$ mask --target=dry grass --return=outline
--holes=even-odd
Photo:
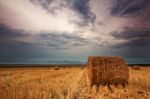
[[[69,68],[67,67],[64,69],[59,68],[59,70],[55,70],[54,68],[41,68],[37,67],[39,68],[0,68],[0,99],[149,99],[150,95],[150,67],[146,67],[144,68],[140,67],[140,70],[137,71],[130,69],[129,70],[130,75],[129,80],[129,84],[124,90],[120,87],[116,88],[112,86],[112,91],[108,90],[106,86],[101,86],[99,92],[96,92],[96,89],[94,85],[92,89],[88,86],[87,82],[86,67],[85,69],[81,69],[81,67],[76,68],[78,67]]]
[[[48,68],[50,69],[44,68],[14,68],[10,69],[8,68],[6,69],[1,69],[0,72],[0,99],[71,99],[72,96],[73,98],[73,94],[76,89],[74,88],[76,87],[78,83],[78,79],[80,79],[80,77],[83,71],[80,70],[80,68],[72,68],[60,69],[56,71],[54,68]]]

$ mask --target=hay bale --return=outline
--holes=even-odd
[[[135,65],[136,66],[132,66],[132,69],[135,70],[140,70],[140,67]]]
[[[106,86],[115,85],[122,85],[124,88],[127,83],[128,85],[129,73],[128,67],[123,58],[119,57],[114,57],[98,56],[90,56],[88,59],[88,66],[87,70],[89,82],[91,87],[94,85],[96,85],[98,87],[101,85],[108,85]]]
[[[59,67],[54,67],[54,70],[59,70]]]

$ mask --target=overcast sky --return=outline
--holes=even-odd
[[[12,61],[24,62],[33,60],[34,61],[67,61],[86,61],[89,55],[96,55],[117,56],[121,56],[125,58],[129,63],[150,63],[150,0],[0,0],[0,63],[6,63]]]

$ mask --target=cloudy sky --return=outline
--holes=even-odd
[[[150,63],[150,0],[0,0],[0,63],[19,62],[43,62],[52,61],[81,61],[86,62],[88,55],[122,56],[130,63]]]

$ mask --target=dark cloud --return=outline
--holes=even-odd
[[[149,49],[150,51],[150,45],[149,47],[150,41],[150,31],[138,31],[132,28],[125,28],[124,31],[120,32],[114,32],[113,31],[112,36],[115,38],[119,40],[126,40],[126,42],[121,43],[117,44],[116,44],[111,48],[114,49],[120,50],[122,55],[129,58],[135,58],[133,59],[140,58],[148,58],[150,54]]]
[[[88,43],[88,39],[80,37],[81,36],[78,36],[70,34],[65,34],[65,32],[62,36],[67,39],[69,40],[80,41],[78,42]]]
[[[5,36],[10,36],[8,35],[13,36],[22,36],[22,34],[18,33],[21,31],[15,30],[7,29],[9,28],[4,25],[0,25],[0,37]]]
[[[20,41],[16,39],[25,37],[30,36],[30,34],[26,34],[25,32],[18,30],[14,30],[10,29],[4,25],[0,25],[0,46],[1,48],[5,47],[9,47],[7,48],[12,47],[12,49],[17,47],[16,46],[24,47],[23,46],[25,47],[28,46],[31,46],[31,44],[21,41]]]
[[[120,16],[129,14],[133,14],[140,13],[140,11],[144,11],[145,8],[146,10],[149,5],[150,7],[150,0],[114,0],[115,2],[115,3],[112,9],[111,13],[114,15],[120,15]]]
[[[147,38],[138,38],[130,40],[127,42],[116,45],[115,47],[120,48],[137,48],[137,49],[141,47],[143,47],[143,49],[147,47],[149,47],[150,50],[149,43],[150,45],[150,37],[145,37]],[[136,50],[135,49],[135,51],[136,51]]]
[[[150,37],[150,31],[146,30],[140,30],[142,31],[138,30],[137,30],[133,28],[127,28],[129,27],[126,28],[125,27],[123,31],[118,33],[119,32],[112,32],[111,35],[117,39],[121,39],[130,40],[145,39],[147,38],[148,40]]]
[[[39,35],[37,35],[37,38],[41,41],[43,42],[39,45],[43,46],[56,47],[60,48],[63,44],[63,46],[66,45],[68,43],[60,34],[54,33],[43,33]]]
[[[14,42],[18,44],[18,41],[17,43],[16,38],[29,36],[29,34],[27,34],[20,30],[14,30],[10,29],[6,26],[4,25],[0,25],[0,43],[5,43],[3,42],[8,43],[13,43]]]
[[[57,45],[56,39],[58,35],[53,34],[45,35],[47,34],[42,34],[34,35],[35,38],[36,36],[38,41],[38,36],[39,37],[43,37],[43,39],[39,39],[40,40],[45,41],[47,42],[38,43],[40,42],[35,42],[21,41],[17,39],[21,38],[22,39],[26,37],[30,37],[33,36],[28,33],[22,32],[24,31],[16,30],[12,30],[5,26],[0,26],[0,44],[5,46],[6,45],[11,46],[9,45],[20,46],[38,46],[36,47],[41,46],[48,45],[46,46],[56,47],[60,45]],[[55,38],[55,41],[53,42],[48,42],[48,40],[54,40]],[[61,43],[66,43],[62,41]]]
[[[95,14],[90,11],[89,2],[91,0],[74,0],[74,8],[80,13],[81,13],[86,21],[87,23],[87,21],[91,21],[93,23],[96,17]]]
[[[48,47],[53,47],[57,49],[57,50],[63,49],[67,49],[66,48],[60,47],[54,43],[47,42],[45,47],[45,42],[39,43],[39,42],[38,38],[36,42],[32,42],[16,40],[19,38],[29,37],[33,35],[31,35],[23,32],[24,31],[12,30],[5,26],[1,25],[0,28],[0,64],[2,63],[6,64],[11,63],[36,63],[41,62],[47,60],[47,57],[49,57],[49,59],[52,59],[52,57],[59,56],[59,55],[60,54],[58,50],[55,54],[55,50],[53,50],[50,48]],[[36,36],[40,37],[39,36],[41,35],[37,35],[35,36],[34,36],[36,39]],[[54,37],[54,35],[51,36]],[[39,39],[42,40],[44,39]],[[58,55],[55,55],[57,54],[58,53]]]
[[[120,53],[125,57],[133,59],[138,59],[136,58],[143,60],[141,59],[146,59],[150,58],[150,51],[149,53],[150,48],[149,43],[150,45],[150,19],[149,21],[150,13],[150,0],[115,0],[116,2],[116,3],[113,7],[111,14],[114,16],[116,16],[128,18],[130,19],[129,22],[129,24],[133,24],[135,26],[129,27],[127,27],[122,30],[124,31],[118,32],[114,32],[110,34],[115,38],[119,40],[126,40],[126,42],[120,43],[113,46],[114,49],[120,50]]]
[[[81,45],[86,44],[88,43],[88,39],[84,38],[81,37],[73,34],[65,33],[54,33],[56,32],[51,33],[47,32],[49,33],[40,33],[35,35],[31,35],[29,34],[31,33],[26,33],[22,31],[18,30],[12,30],[5,26],[0,26],[0,44],[6,45],[10,44],[11,45],[15,45],[32,46],[48,46],[54,48],[52,47],[59,49],[57,48],[62,48],[64,46],[68,47],[73,45],[79,45],[77,46]],[[30,37],[33,38],[33,36],[34,36],[35,40],[31,41],[23,41],[17,40],[20,38],[22,39],[28,37],[26,38]]]
[[[43,45],[55,47],[61,48],[65,46],[67,47],[74,46],[80,46],[81,45],[82,46],[88,43],[88,39],[77,36],[72,34],[64,33],[45,33],[38,35],[38,37],[41,42],[42,40],[44,44],[40,44]]]
[[[55,13],[57,9],[58,10],[61,10],[63,8],[67,8],[74,11],[74,12],[78,12],[77,16],[78,14],[81,17],[82,21],[83,22],[72,21],[75,23],[79,25],[79,26],[83,26],[90,22],[90,23],[94,23],[94,21],[96,17],[96,15],[90,11],[90,9],[89,4],[90,0],[62,0],[58,1],[52,0],[30,0],[32,3],[38,5],[44,9],[52,13]],[[59,5],[56,5],[57,4]]]
[[[130,20],[129,19],[129,24],[133,24],[134,26],[134,28],[141,29],[146,29],[150,30],[150,18],[149,20],[150,14],[150,0],[114,0],[115,2],[115,3],[112,8],[111,14],[114,16],[124,17],[125,18],[129,18]]]
[[[150,59],[150,45],[149,47],[150,41],[150,31],[144,30],[140,31],[134,28],[124,28],[124,30],[120,32],[114,32],[110,34],[117,40],[127,40],[124,42],[117,43],[114,45],[110,46],[110,48],[111,50],[116,52],[116,54],[123,56],[129,63],[146,63],[148,60],[145,59]]]
[[[26,58],[30,56],[38,54],[37,53],[37,51],[38,49],[33,47],[31,44],[23,42],[17,41],[16,38],[25,36],[23,35],[22,35],[17,31],[12,31],[5,28],[2,28],[1,26],[0,31],[0,62],[6,62],[11,61],[17,59],[21,59],[22,57],[26,57]]]
[[[60,6],[55,6],[57,5],[53,6],[54,4],[53,5],[54,2],[57,3],[55,0],[30,0],[33,4],[39,6],[44,9],[52,13],[56,13],[56,10],[60,9],[59,10],[61,9],[61,5],[63,7],[65,7],[65,3],[61,2],[60,1]],[[66,3],[67,3],[67,2],[66,1]]]

